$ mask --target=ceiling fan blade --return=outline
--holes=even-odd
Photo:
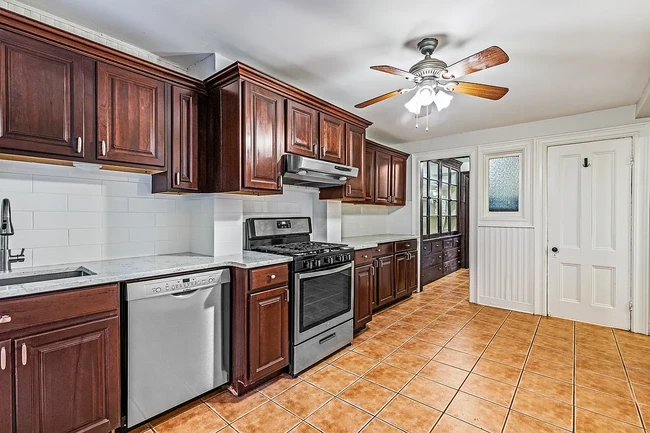
[[[449,83],[446,87],[447,89],[456,93],[460,93],[472,96],[475,96],[492,100],[498,100],[508,93],[509,89],[504,87],[465,82],[458,82],[456,83]]]
[[[417,87],[412,87],[414,88],[400,89],[396,90],[376,97],[355,105],[355,108],[364,108],[370,105],[377,103],[395,96],[403,94],[411,91]]]
[[[493,67],[505,63],[509,62],[509,56],[500,48],[496,46],[493,46],[457,62],[447,67],[447,72],[442,74],[442,78],[447,79],[452,79],[461,77],[475,72]]]
[[[417,77],[409,72],[408,72],[401,69],[386,65],[379,65],[377,66],[370,66],[371,69],[403,77],[409,80],[414,81]]]

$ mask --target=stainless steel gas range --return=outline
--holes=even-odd
[[[354,249],[345,245],[310,241],[311,230],[311,218],[253,218],[247,220],[245,224],[246,249],[292,256],[290,283],[292,310],[292,350],[290,371],[294,376],[352,342],[353,334],[354,283],[353,276],[353,265]]]

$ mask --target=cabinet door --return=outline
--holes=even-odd
[[[366,148],[365,157],[365,203],[374,203],[375,191],[375,156],[376,152],[374,149],[370,149]]]
[[[249,381],[254,382],[289,365],[289,337],[288,322],[289,318],[288,297],[288,286],[269,290],[249,295]]]
[[[377,259],[378,263],[377,268],[377,305],[381,306],[395,299],[394,261],[393,256],[388,256]]]
[[[407,284],[408,290],[412,292],[417,289],[418,285],[418,253],[415,251],[411,251],[409,258],[409,264],[407,272]]]
[[[357,177],[346,182],[345,197],[362,201],[366,198],[365,185],[366,181],[365,176],[366,165],[365,160],[366,155],[365,148],[365,129],[352,125],[346,123],[346,164],[358,168],[359,172]]]
[[[83,158],[88,144],[94,142],[94,99],[95,93],[94,78],[94,61],[67,50],[8,32],[0,30],[0,150],[7,149],[41,157],[56,156]]]
[[[395,297],[398,298],[405,295],[408,291],[408,272],[409,266],[408,253],[401,253],[395,255]]]
[[[407,159],[401,156],[392,155],[391,160],[391,195],[390,204],[398,206],[404,206],[406,203],[406,167]]]
[[[378,204],[390,204],[392,182],[391,181],[391,155],[380,151],[376,151],[375,156],[375,176],[374,181],[375,187],[374,202]]]
[[[13,362],[11,354],[12,353],[10,340],[0,341],[0,432],[13,432],[13,393],[12,372]]]
[[[51,433],[105,433],[120,426],[119,318],[114,317],[64,328],[20,339],[15,341],[16,433],[46,432]]]
[[[354,328],[355,330],[363,328],[372,319],[373,297],[373,292],[375,291],[376,281],[375,269],[373,264],[369,264],[355,269],[355,293]]]
[[[281,191],[280,175],[280,159],[284,143],[284,112],[283,108],[284,100],[281,96],[257,85],[244,82],[244,106],[245,154],[243,182],[245,188],[277,191]]]
[[[322,113],[320,115],[320,159],[341,164],[345,164],[345,159],[346,155],[345,148],[345,122],[335,117]]]
[[[165,140],[164,136],[165,120],[165,85],[161,81],[111,65],[97,63],[97,123],[98,159],[102,161],[161,167],[165,165]]]
[[[297,102],[291,100],[287,100],[286,135],[286,151],[291,153],[313,158],[318,158],[318,112],[315,110]]]
[[[198,145],[199,137],[198,130],[199,126],[198,117],[198,92],[188,89],[173,87],[172,94],[172,135],[171,160],[172,182],[174,188],[194,191],[198,189]]]

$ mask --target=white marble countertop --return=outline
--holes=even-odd
[[[287,263],[293,261],[291,257],[249,251],[244,251],[240,254],[214,257],[187,253],[139,257],[111,260],[76,263],[51,266],[42,266],[19,269],[7,275],[0,275],[0,299],[51,292],[68,289],[110,283],[129,281],[178,273],[197,271],[225,267],[254,268],[282,263]],[[11,278],[44,273],[74,271],[81,267],[85,268],[95,274],[86,276],[15,285],[2,285],[2,278]]]
[[[412,239],[417,239],[417,235],[397,234],[380,234],[376,235],[372,235],[353,237],[345,237],[341,239],[341,243],[345,244],[352,247],[357,250],[376,247],[378,244],[398,241]]]

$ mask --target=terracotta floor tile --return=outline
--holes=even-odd
[[[433,358],[443,347],[425,341],[417,338],[413,338],[402,345],[400,349],[425,357],[429,359]]]
[[[472,339],[462,338],[457,336],[447,343],[446,348],[447,348],[462,352],[475,356],[480,356],[484,350],[487,346],[487,344],[480,341],[476,341]]]
[[[401,396],[397,396],[379,413],[378,417],[383,420],[410,433],[427,433],[431,430],[441,414],[441,412],[417,402]]]
[[[461,391],[465,392],[503,406],[509,407],[510,404],[515,391],[515,387],[507,384],[472,373],[469,376],[461,387]]]
[[[467,371],[432,360],[420,371],[419,375],[456,389],[460,388],[463,382],[469,374]]]
[[[576,356],[584,356],[598,359],[610,362],[619,362],[621,356],[616,352],[609,350],[603,350],[589,346],[576,346]]]
[[[481,433],[485,431],[458,419],[452,417],[448,415],[444,414],[440,419],[434,428],[432,433]]]
[[[377,360],[360,354],[355,352],[350,352],[332,363],[334,365],[357,375],[362,375],[378,364]]]
[[[573,407],[571,405],[536,394],[522,389],[518,389],[512,406],[512,409],[538,419],[568,430],[572,429],[573,421]]]
[[[482,357],[472,371],[474,373],[511,385],[516,385],[521,374],[521,369],[516,368],[483,358]]]
[[[305,418],[322,406],[334,396],[307,382],[302,382],[276,397],[274,401],[281,406],[301,418]]]
[[[523,341],[507,338],[502,337],[497,335],[490,343],[488,347],[508,352],[514,354],[523,356],[527,356],[530,347],[529,343]]]
[[[436,318],[412,314],[401,319],[401,321],[410,325],[422,328],[426,326],[430,323]]]
[[[265,431],[270,431],[280,433],[287,432],[300,423],[300,419],[273,403],[269,402],[259,407],[236,421],[232,425],[239,433],[257,433]]]
[[[428,363],[429,359],[401,349],[398,349],[386,358],[385,358],[383,362],[412,373],[416,373]]]
[[[453,400],[446,412],[448,414],[476,426],[493,433],[500,432],[506,417],[508,409],[487,401],[462,392],[459,392]]]
[[[362,431],[364,433],[402,433],[402,431],[391,425],[375,417]]]
[[[518,386],[523,389],[557,400],[564,402],[568,404],[573,404],[573,386],[569,383],[561,381],[545,376],[534,373],[529,371],[525,371],[520,381]]]
[[[390,389],[394,391],[398,391],[409,381],[414,377],[414,375],[405,371],[384,363],[380,363],[362,377]]]
[[[589,388],[625,399],[632,400],[632,394],[627,380],[621,380],[580,369],[576,371],[576,385],[577,385]]]
[[[324,362],[321,362],[307,369],[301,373],[300,372],[299,378],[304,379],[312,375],[326,367],[328,364]]]
[[[633,401],[617,398],[610,395],[589,389],[576,386],[576,406],[585,409],[631,424],[641,426],[641,424],[636,407]]]
[[[422,340],[441,346],[443,346],[454,337],[455,332],[441,332],[434,329],[429,328],[425,328],[418,333],[415,337]]]
[[[423,327],[414,326],[404,322],[399,322],[392,324],[387,330],[403,334],[411,337],[418,333]]]
[[[508,416],[505,428],[504,433],[564,433],[567,431],[517,412],[511,411]]]
[[[640,404],[638,405],[642,420],[646,429],[650,428],[650,405],[646,405]]]
[[[272,398],[301,382],[301,379],[297,378],[293,378],[288,375],[282,375],[275,379],[268,382],[257,389],[258,391],[262,393],[269,398]]]
[[[529,358],[524,369],[556,379],[571,383],[573,382],[573,366],[569,366],[564,364],[559,364],[549,361],[536,358]]]
[[[622,380],[627,380],[626,374],[621,362],[613,363],[597,359],[577,356],[575,361],[576,365],[576,371],[585,370]]]
[[[440,411],[444,411],[453,398],[456,393],[456,389],[452,388],[446,386],[420,376],[416,376],[408,385],[401,390],[400,394],[410,398]]]
[[[333,394],[337,394],[357,380],[358,376],[352,374],[336,367],[332,366],[328,366],[308,378],[307,381],[328,392]]]
[[[570,352],[574,352],[574,343],[573,339],[569,339],[563,340],[556,337],[545,335],[541,335],[537,333],[534,339],[534,342],[539,345],[542,345],[549,348],[562,351]]]
[[[650,405],[650,387],[642,386],[643,385],[634,384],[633,387],[636,398],[639,403],[647,405]]]
[[[372,340],[385,344],[393,346],[400,346],[412,337],[411,336],[400,333],[392,331],[389,329],[383,331],[373,337]]]
[[[597,414],[593,412],[578,408],[576,410],[576,426],[575,433],[582,433],[643,433],[643,429]]]
[[[494,336],[495,334],[490,332],[486,332],[475,328],[464,328],[457,333],[455,337],[466,339],[485,344],[486,346]]]
[[[300,424],[290,431],[290,433],[320,433],[317,429],[310,425],[305,422],[300,423]]]
[[[483,353],[483,358],[488,359],[517,368],[522,368],[526,360],[526,356],[522,355],[514,354],[508,351],[488,347],[488,349]]]
[[[574,364],[574,355],[572,352],[568,352],[551,349],[541,345],[536,345],[533,341],[533,344],[529,353],[529,357],[545,360],[557,363],[564,364],[571,366],[575,365]]]
[[[506,327],[502,327],[497,333],[497,336],[513,339],[521,341],[528,343],[531,343],[534,335],[534,333],[523,329]]]
[[[447,348],[443,348],[433,359],[436,361],[459,368],[464,370],[469,371],[473,368],[479,358],[476,356],[453,350]]]
[[[236,397],[228,391],[224,391],[219,394],[207,400],[205,402],[227,421],[231,423],[240,417],[267,402],[268,400],[265,396],[257,392],[252,392],[240,397]]]
[[[363,379],[356,382],[339,395],[341,399],[373,414],[377,414],[386,404],[391,399],[395,396],[395,393],[372,382]]]
[[[332,400],[307,419],[306,421],[324,432],[331,433],[356,433],[371,420],[372,416],[361,410],[337,398]]]
[[[167,420],[160,424],[154,426],[157,433],[185,433],[189,432],[196,433],[213,433],[227,425],[225,421],[213,412],[210,408],[203,404],[200,404],[188,410]]]
[[[637,384],[645,386],[650,386],[650,375],[646,371],[628,368],[627,373],[632,384]]]
[[[396,346],[384,344],[377,341],[372,341],[375,339],[371,339],[354,348],[355,352],[365,355],[378,360],[381,360],[387,356],[395,350]]]

